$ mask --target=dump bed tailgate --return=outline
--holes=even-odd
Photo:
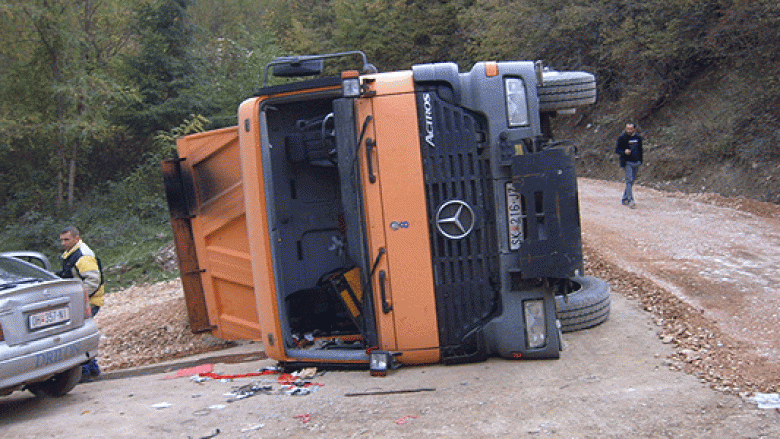
[[[183,137],[176,141],[180,159],[163,163],[167,194],[182,280],[191,325],[194,332],[211,331],[215,336],[225,339],[260,339],[260,328],[253,285],[239,154],[238,128],[232,127]]]

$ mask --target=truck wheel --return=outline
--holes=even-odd
[[[28,385],[27,389],[37,396],[43,396],[60,397],[65,395],[73,389],[77,385],[81,378],[82,374],[82,367],[79,365],[70,369],[55,375],[47,380],[42,382]]]
[[[558,318],[561,323],[561,332],[571,332],[593,327],[607,320],[610,309],[610,287],[604,280],[590,276],[577,276],[572,278],[575,285],[575,290],[566,296],[560,295],[556,297],[556,305]]]
[[[540,112],[546,112],[571,109],[592,104],[596,102],[596,85],[595,76],[587,72],[573,71],[566,71],[562,72],[554,71],[545,71],[542,76],[543,78],[543,85],[539,86],[537,90]]]

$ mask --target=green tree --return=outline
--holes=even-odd
[[[138,40],[138,52],[125,56],[122,70],[129,82],[135,84],[141,96],[141,101],[118,114],[118,120],[127,125],[138,141],[147,141],[159,130],[167,130],[178,125],[191,114],[208,114],[212,104],[187,91],[194,86],[198,61],[191,53],[194,29],[187,14],[188,0],[155,0],[150,3],[141,3],[138,8],[134,25]]]
[[[59,0],[14,1],[2,4],[4,35],[12,40],[2,48],[5,61],[2,67],[6,75],[15,81],[3,83],[0,89],[2,122],[3,146],[2,153],[18,154],[20,149],[33,147],[32,153],[41,161],[35,162],[37,169],[43,165],[48,174],[53,176],[39,186],[55,186],[54,203],[58,209],[66,199],[70,209],[73,205],[76,191],[76,181],[94,146],[109,139],[119,130],[107,117],[111,107],[131,96],[111,77],[109,65],[127,34],[123,32],[124,15],[118,2],[98,3],[94,0],[65,1]],[[29,183],[30,178],[21,181]]]
[[[464,11],[467,1],[413,0],[363,0],[359,1],[331,0],[329,6],[331,16],[330,20],[320,20],[321,26],[313,30],[315,34],[328,44],[326,50],[363,50],[374,63],[384,70],[407,69],[413,64],[446,61],[465,62],[463,32],[456,17]]]
[[[251,32],[241,24],[236,28],[231,29],[231,37],[217,37],[207,34],[202,34],[197,39],[198,43],[192,53],[199,61],[199,69],[193,73],[194,80],[191,88],[187,92],[210,103],[209,113],[205,114],[211,122],[210,127],[222,127],[236,124],[236,112],[239,105],[243,100],[253,95],[262,85],[264,66],[281,54],[276,44],[274,35],[265,29],[256,29]]]

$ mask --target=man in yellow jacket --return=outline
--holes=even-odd
[[[76,278],[82,280],[82,286],[89,297],[92,317],[94,317],[104,303],[104,296],[105,290],[102,269],[100,262],[91,249],[81,240],[79,230],[73,226],[67,226],[60,234],[59,238],[64,252],[61,256],[63,269],[56,274],[63,278]],[[97,362],[94,358],[82,368],[82,379],[88,379],[100,375],[100,370]]]

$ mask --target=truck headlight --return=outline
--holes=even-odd
[[[507,122],[510,127],[525,126],[529,125],[527,98],[524,82],[521,78],[505,78],[504,81],[506,102],[507,118]]]
[[[540,348],[546,345],[546,326],[543,300],[529,300],[524,302],[524,312],[526,331],[527,342],[529,348]]]
[[[357,71],[346,71],[342,73],[342,93],[344,97],[351,98],[355,98],[359,97],[361,93],[361,89],[359,75]]]
[[[398,367],[395,357],[401,354],[397,353],[385,351],[376,351],[371,351],[369,355],[369,370],[371,376],[386,376],[389,370],[394,369]]]

